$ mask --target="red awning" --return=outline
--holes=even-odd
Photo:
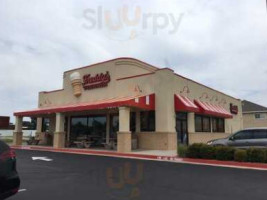
[[[195,100],[196,105],[199,106],[200,110],[202,114],[210,115],[219,117],[228,118],[233,118],[233,115],[224,108],[222,106],[218,105],[214,105],[210,103],[206,102],[203,102],[199,100]]]
[[[180,95],[175,95],[175,110],[178,111],[195,112],[199,112],[199,109],[197,105],[191,100],[187,97]]]
[[[75,104],[52,107],[40,108],[33,110],[19,112],[15,112],[14,115],[17,116],[30,116],[39,115],[50,114],[60,112],[71,112],[82,111],[93,110],[110,108],[114,108],[123,106],[134,107],[142,109],[151,110],[155,110],[155,94],[149,94],[151,95],[139,96],[125,97],[109,99],[92,102]]]

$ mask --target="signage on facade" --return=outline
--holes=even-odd
[[[233,105],[231,102],[230,107],[230,112],[233,114],[238,114],[238,106],[237,105]]]
[[[90,75],[92,74],[87,74],[83,76],[83,87],[86,91],[87,90],[98,88],[107,87],[109,82],[111,81],[110,75],[108,71],[107,70],[105,74],[103,73],[97,74],[94,76]]]

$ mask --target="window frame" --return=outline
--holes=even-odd
[[[155,132],[156,126],[156,115],[155,111],[144,111],[140,112],[140,131],[143,132]],[[147,124],[146,125],[147,128],[144,128],[144,124],[142,123],[144,123],[143,118],[144,113],[148,113],[148,115],[146,121]],[[154,118],[151,118],[152,117]]]
[[[195,132],[202,133],[200,132],[205,133],[208,132],[206,133],[211,133],[211,117],[204,115],[195,115]],[[209,127],[210,128],[205,130],[204,127],[204,120],[207,119],[208,119]],[[197,118],[200,118],[201,122],[201,127],[197,127]]]
[[[212,120],[212,132],[217,133],[225,133],[225,119],[223,118],[213,117]],[[220,129],[220,119],[223,123],[223,129]],[[215,124],[214,126],[214,122],[215,120]]]
[[[106,137],[106,127],[107,129],[106,125],[107,121],[106,115],[100,114],[95,114],[91,115],[87,115],[75,116],[71,116],[70,119],[70,138],[77,137],[77,135],[90,135],[95,132],[96,127],[93,127],[95,128],[90,130],[90,119],[92,119],[96,118],[101,117],[105,118],[105,122],[103,128],[104,126],[105,131],[102,132],[102,137]],[[89,133],[85,134],[81,133],[77,134],[77,131],[76,134],[74,130],[73,121],[71,120],[76,119],[80,119],[78,118],[82,118],[86,119],[86,126],[85,124],[86,129],[85,130]]]
[[[264,113],[255,113],[254,116],[255,119],[258,120],[263,120],[267,119],[266,114]],[[259,117],[257,117],[258,114]]]

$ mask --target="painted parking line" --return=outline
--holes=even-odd
[[[23,192],[27,191],[27,189],[21,189],[17,192]]]

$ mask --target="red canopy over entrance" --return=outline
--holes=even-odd
[[[224,108],[222,106],[218,105],[214,105],[210,103],[206,102],[203,102],[199,100],[195,100],[194,102],[195,102],[198,107],[199,107],[202,114],[210,115],[219,117],[228,118],[233,118],[233,115]]]
[[[187,97],[180,95],[175,95],[175,110],[177,111],[194,112],[199,112],[199,109],[197,105],[191,100]]]
[[[68,112],[83,111],[100,109],[111,108],[119,107],[124,106],[134,107],[142,109],[151,110],[155,110],[155,94],[149,94],[151,95],[139,96],[125,97],[109,99],[92,102],[75,104],[58,106],[52,107],[40,108],[33,110],[19,112],[15,112],[14,115],[17,116],[32,116],[37,115],[50,114],[60,112]]]

